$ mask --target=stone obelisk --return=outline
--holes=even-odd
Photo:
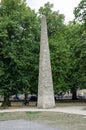
[[[37,107],[40,108],[51,108],[55,107],[54,93],[53,86],[52,76],[51,67],[50,58],[49,47],[48,40],[47,27],[46,18],[43,14],[41,24],[41,35],[40,50],[39,69],[39,73],[38,88],[38,96]]]

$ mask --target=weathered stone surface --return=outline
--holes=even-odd
[[[38,101],[37,106],[40,108],[53,108],[55,105],[54,95],[53,86],[52,75],[51,68],[50,57],[49,48],[48,39],[47,30],[46,17],[44,16],[42,16],[41,31],[41,35],[40,50],[40,56],[39,71],[39,75],[38,90]]]

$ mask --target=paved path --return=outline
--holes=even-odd
[[[57,127],[52,127],[45,125],[37,123],[32,121],[22,120],[10,120],[6,121],[0,121],[0,130],[63,130]]]
[[[9,120],[7,121],[0,121],[0,130],[62,130],[61,128],[57,127],[51,127],[47,125],[40,124],[32,121],[22,120]],[[0,113],[7,112],[12,112],[27,111],[46,111],[57,112],[61,112],[73,114],[86,115],[86,110],[82,110],[85,108],[86,108],[85,106],[73,106],[69,107],[59,107],[51,109],[37,109],[36,107],[34,108],[26,108],[12,109],[6,109],[0,110]]]
[[[86,110],[83,109],[86,108],[86,106],[70,106],[68,107],[58,107],[50,109],[39,109],[35,107],[33,108],[25,108],[11,109],[4,109],[0,110],[0,113],[7,112],[13,112],[26,111],[47,111],[51,112],[49,111],[54,112],[60,112],[73,114],[86,115]]]

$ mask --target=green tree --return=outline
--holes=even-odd
[[[37,85],[38,65],[37,67],[38,62],[39,44],[39,30],[38,32],[39,25],[39,21],[37,20],[37,16],[35,12],[28,7],[27,8],[26,4],[24,0],[2,0],[0,4],[0,60],[0,95],[1,93],[4,97],[4,100],[3,105],[11,105],[9,101],[9,97],[13,94],[20,92],[24,93],[22,92],[31,91],[31,93],[33,89],[31,88],[34,88],[34,91],[37,92]]]
[[[56,33],[58,32],[62,32],[62,31],[64,27],[64,23],[63,25],[64,19],[64,15],[59,13],[59,11],[53,11],[53,4],[51,4],[48,2],[43,6],[45,7],[40,7],[39,12],[40,16],[43,15],[45,15],[47,20],[48,29],[48,33],[49,39],[51,35],[52,37],[58,34]]]
[[[84,88],[86,88],[85,83],[86,85],[86,63],[85,65],[86,59],[86,50],[85,35],[83,35],[83,32],[82,25],[78,23],[75,24],[71,23],[66,27],[68,27],[68,31],[66,35],[67,41],[70,47],[70,66],[71,64],[68,74],[68,80],[69,84],[72,94],[72,99],[75,99],[73,100],[77,99],[77,89]]]
[[[86,14],[86,4],[85,0],[82,0],[79,4],[74,10],[75,19],[67,25],[66,34],[65,36],[67,44],[69,44],[70,58],[70,68],[67,75],[67,82],[69,82],[69,87],[72,93],[72,99],[77,99],[77,89],[79,89],[86,88],[86,63],[85,65],[86,61],[86,16],[85,18]]]
[[[69,51],[69,46],[66,41],[65,38],[65,31],[66,27],[64,23],[64,15],[59,13],[59,11],[54,11],[52,10],[53,6],[53,4],[50,4],[49,2],[45,4],[43,8],[42,6],[39,10],[39,14],[41,15],[41,14],[45,15],[47,19],[48,31],[49,40],[51,56],[52,69],[54,84],[54,89],[56,94],[60,91],[66,91],[70,88],[68,88],[68,83],[66,82],[67,74],[67,73],[69,69],[70,64],[69,59],[70,52]]]
[[[74,10],[75,20],[79,22],[84,23],[86,26],[86,0],[81,0],[81,1],[78,5]]]

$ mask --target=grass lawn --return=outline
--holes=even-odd
[[[38,122],[42,124],[47,124],[47,125],[56,127],[57,126],[63,129],[64,130],[86,130],[86,116],[74,115],[61,113],[51,112],[12,112],[14,113],[10,112],[12,113],[0,113],[0,118],[1,122],[3,120],[8,120],[19,119],[23,119],[27,120],[34,121]]]
[[[0,121],[5,120],[12,120],[19,119],[23,119],[31,121],[40,122],[38,123],[44,124],[55,127],[58,127],[62,129],[63,130],[86,130],[86,116],[74,115],[61,113],[51,112],[12,112],[14,113],[10,112],[12,113],[0,113]]]
[[[33,121],[38,122],[42,124],[48,124],[46,125],[57,127],[57,126],[61,128],[63,129],[61,130],[86,130],[86,116],[76,115],[72,114],[68,114],[56,112],[12,112],[8,113],[0,113],[0,121],[5,120],[21,119],[23,119]],[[65,106],[79,106],[81,105],[86,106],[86,102],[82,103],[78,102],[77,103],[71,102],[73,103],[56,103],[56,106],[60,107]],[[12,109],[16,107],[16,106],[18,107],[22,107],[22,104],[20,103],[15,104],[17,103],[13,104],[13,105]],[[33,106],[36,104],[31,104],[29,105]],[[85,108],[84,111],[86,110]]]

